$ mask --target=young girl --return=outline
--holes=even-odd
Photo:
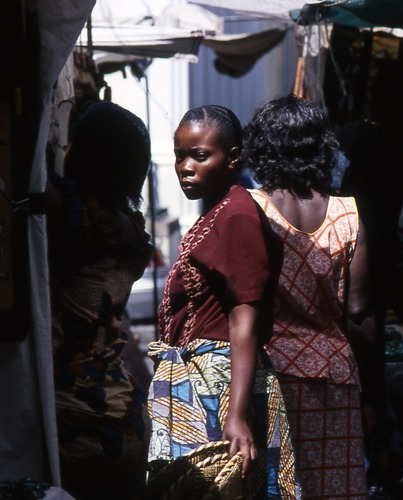
[[[253,485],[260,498],[297,498],[297,489],[294,471],[294,458],[289,439],[288,425],[280,392],[268,358],[261,347],[270,337],[270,324],[267,313],[279,268],[279,249],[264,215],[245,189],[237,184],[242,138],[242,128],[236,116],[227,108],[211,105],[189,110],[181,120],[174,136],[175,168],[182,189],[188,199],[204,201],[203,213],[182,240],[178,259],[169,273],[159,313],[159,325],[161,341],[150,345],[150,356],[155,359],[156,369],[149,395],[149,410],[152,426],[149,454],[150,468],[158,461],[169,461],[209,441],[230,440],[230,456],[241,450],[243,457],[243,474],[245,478],[258,457],[267,461],[267,476]],[[265,315],[259,315],[264,306]]]

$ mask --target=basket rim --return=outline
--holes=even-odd
[[[208,497],[219,488],[221,483],[225,480],[235,467],[242,468],[242,454],[240,452],[229,458],[229,453],[230,441],[211,441],[200,446],[173,460],[165,465],[156,475],[152,480],[153,485],[158,484],[158,477],[163,478],[169,476],[170,472],[174,473],[177,467],[183,467],[183,469],[170,485],[165,485],[166,489],[160,498],[167,499],[172,495],[182,488],[189,487],[192,481],[197,481],[198,470],[203,476],[203,470],[211,466],[222,467],[214,478],[205,476],[207,483],[207,489],[201,498]],[[165,487],[162,483],[161,489]]]

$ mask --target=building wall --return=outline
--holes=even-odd
[[[250,118],[256,106],[264,101],[289,93],[293,89],[297,57],[297,50],[293,32],[291,29],[281,43],[258,60],[252,70],[242,77],[235,78],[219,73],[214,66],[215,55],[213,51],[202,46],[199,53],[199,64],[189,66],[189,102],[191,107],[212,103],[223,105],[232,109],[244,124]],[[225,33],[251,33],[265,30],[279,26],[278,22],[263,20],[241,21],[225,21]]]

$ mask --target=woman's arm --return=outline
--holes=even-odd
[[[375,323],[372,313],[369,297],[369,265],[365,229],[360,220],[360,228],[355,252],[350,267],[350,283],[347,307],[347,335],[357,362],[362,386],[362,398],[364,405],[364,413],[372,414],[372,410],[368,406],[372,406],[377,395],[377,389],[378,384],[376,379],[379,374],[376,368],[377,350],[377,335]],[[367,427],[374,426],[373,417],[365,419],[373,422],[366,422]]]
[[[375,330],[369,297],[369,264],[365,230],[363,225],[360,221],[360,228],[355,252],[349,268],[349,288],[347,300],[347,328],[350,342],[354,345],[357,341],[361,341],[361,345],[372,345],[375,341]]]
[[[360,220],[359,230],[357,240],[356,248],[349,269],[350,279],[347,309],[348,316],[350,319],[361,317],[367,313],[369,305],[368,289],[369,277],[369,265],[368,254],[365,230],[364,226]]]
[[[231,348],[231,385],[228,415],[223,431],[223,439],[231,441],[230,450],[231,457],[241,450],[244,460],[242,473],[244,477],[252,460],[256,458],[257,452],[251,430],[248,423],[250,403],[256,368],[257,346],[257,338],[254,331],[258,313],[254,305],[243,304],[233,308],[229,316],[229,332]]]

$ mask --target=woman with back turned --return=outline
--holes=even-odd
[[[332,170],[334,166],[338,144],[323,111],[318,106],[292,95],[265,103],[260,106],[244,129],[244,154],[256,180],[263,186],[250,192],[264,210],[274,231],[284,242],[284,260],[274,300],[274,328],[272,338],[266,346],[277,373],[285,400],[304,498],[367,498],[360,402],[359,368],[364,384],[367,372],[364,364],[356,365],[372,349],[366,336],[373,333],[372,319],[367,316],[367,254],[364,231],[359,219],[354,199],[331,196]]]

